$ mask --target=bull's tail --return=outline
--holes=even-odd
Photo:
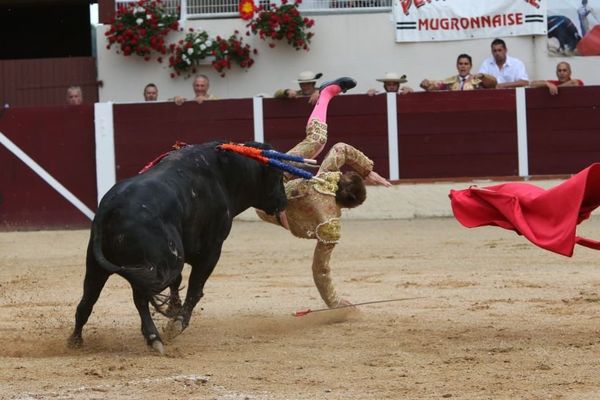
[[[121,266],[115,264],[106,258],[102,250],[102,223],[96,223],[97,219],[93,222],[92,236],[91,240],[92,244],[92,253],[95,260],[99,266],[108,272],[118,274],[128,281],[131,285],[134,288],[147,298],[151,299],[162,292],[171,280],[169,274],[163,275],[160,272],[159,266],[153,265],[149,263],[125,265]]]
[[[92,246],[91,246],[93,257],[100,266],[107,271],[113,273],[120,273],[124,271],[125,267],[116,265],[107,259],[104,255],[102,248],[102,224],[98,222],[100,219],[97,215],[93,222],[92,230],[92,235],[91,240]]]

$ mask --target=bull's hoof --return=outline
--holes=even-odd
[[[70,348],[81,348],[83,345],[83,340],[81,336],[79,335],[74,335],[74,334],[70,336],[67,341],[67,346]]]
[[[163,331],[163,336],[165,339],[170,341],[182,333],[184,329],[183,325],[183,321],[181,317],[179,317],[169,321],[165,327]]]
[[[162,356],[165,354],[164,346],[162,342],[161,341],[157,339],[158,340],[154,340],[151,345],[152,350],[153,350]]]

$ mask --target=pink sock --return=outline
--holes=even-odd
[[[321,91],[317,102],[309,118],[309,123],[314,119],[326,124],[326,119],[327,109],[329,102],[333,97],[341,93],[341,88],[336,85],[332,85],[326,87]]]

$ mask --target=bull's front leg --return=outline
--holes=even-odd
[[[133,292],[133,299],[141,319],[141,327],[142,333],[145,338],[148,345],[149,346],[160,354],[164,356],[164,346],[162,340],[151,316],[149,306],[149,300],[143,295],[134,289]]]
[[[188,283],[188,289],[186,293],[186,298],[179,314],[169,321],[163,333],[169,340],[174,338],[183,332],[188,326],[193,310],[204,294],[203,289],[207,280],[212,273],[219,259],[221,251],[222,242],[214,251],[208,252],[208,256],[203,259],[197,260],[192,260],[191,264],[192,268]]]
[[[182,303],[181,298],[179,293],[180,289],[180,285],[182,280],[182,275],[180,274],[170,286],[169,284],[169,294],[167,298],[164,302],[156,303],[158,302],[152,302],[156,310],[163,315],[169,318],[172,318],[178,315],[181,311],[182,307]]]
[[[168,306],[166,311],[166,315],[170,317],[175,317],[180,313],[182,308],[182,304],[181,299],[179,294],[179,290],[182,279],[181,273],[176,280],[169,287],[170,293],[168,302]]]

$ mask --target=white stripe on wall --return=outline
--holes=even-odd
[[[44,169],[17,146],[0,131],[0,143],[2,144],[18,158],[30,168],[55,190],[91,220],[94,218],[94,212],[90,209],[74,195]]]
[[[263,110],[263,97],[259,96],[255,96],[257,97],[253,97],[253,110],[254,132],[254,141],[264,143],[264,133]]]
[[[387,93],[387,115],[388,137],[388,147],[389,169],[389,180],[395,180],[399,179],[399,158],[398,139],[397,106],[397,93]]]
[[[97,200],[99,204],[104,195],[116,182],[116,174],[114,136],[113,105],[110,101],[106,103],[95,103],[94,111],[95,115],[95,141],[97,192]]]
[[[527,131],[527,119],[526,102],[525,87],[520,87],[516,89],[516,106],[517,128],[518,150],[518,162],[519,176],[524,177],[529,176],[528,154]]]

